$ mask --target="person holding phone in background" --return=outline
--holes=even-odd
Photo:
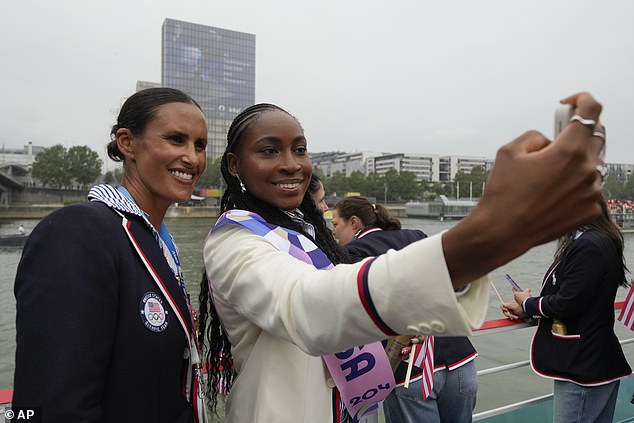
[[[553,262],[545,274],[540,295],[532,298],[529,288],[523,291],[514,290],[515,303],[504,303],[501,307],[503,314],[512,319],[531,317],[537,319],[538,325],[531,346],[531,365],[534,371],[541,376],[553,379],[553,422],[612,422],[621,378],[629,376],[632,372],[614,332],[614,303],[618,286],[628,286],[625,276],[627,269],[623,252],[623,237],[620,229],[611,218],[604,198],[600,198],[601,215],[594,221],[582,226],[560,238]]]

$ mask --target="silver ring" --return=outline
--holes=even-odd
[[[595,130],[592,134],[593,137],[597,137],[601,139],[605,142],[606,141],[606,137],[604,133],[599,131]]]
[[[592,129],[596,126],[596,121],[591,119],[586,119],[577,114],[575,114],[570,118],[570,122],[572,122],[576,121],[582,124],[583,125],[588,127]]]

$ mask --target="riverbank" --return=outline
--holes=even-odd
[[[13,206],[0,207],[0,219],[41,219],[54,211],[64,206],[60,204],[49,204],[47,205],[35,205]],[[167,210],[166,218],[214,218],[219,216],[219,206],[184,206],[174,205]],[[393,216],[400,218],[406,217],[404,205],[389,205],[387,208]]]

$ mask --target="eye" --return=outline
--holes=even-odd
[[[181,144],[185,142],[186,141],[185,137],[181,134],[175,133],[177,134],[170,134],[166,136],[166,139],[175,144]]]
[[[277,154],[277,150],[275,148],[271,147],[264,147],[260,150],[261,152],[261,153],[268,156],[272,156],[276,154]]]
[[[301,145],[297,147],[295,151],[296,151],[297,154],[304,155],[307,153],[307,147],[305,145]]]
[[[205,140],[197,140],[195,143],[195,147],[197,151],[205,151],[207,146],[207,141]]]

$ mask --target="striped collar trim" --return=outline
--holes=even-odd
[[[106,184],[101,184],[92,187],[88,194],[88,200],[93,201],[99,201],[104,203],[110,207],[125,213],[133,214],[141,217],[147,219],[146,213],[141,210],[135,202],[130,199],[113,186]]]

